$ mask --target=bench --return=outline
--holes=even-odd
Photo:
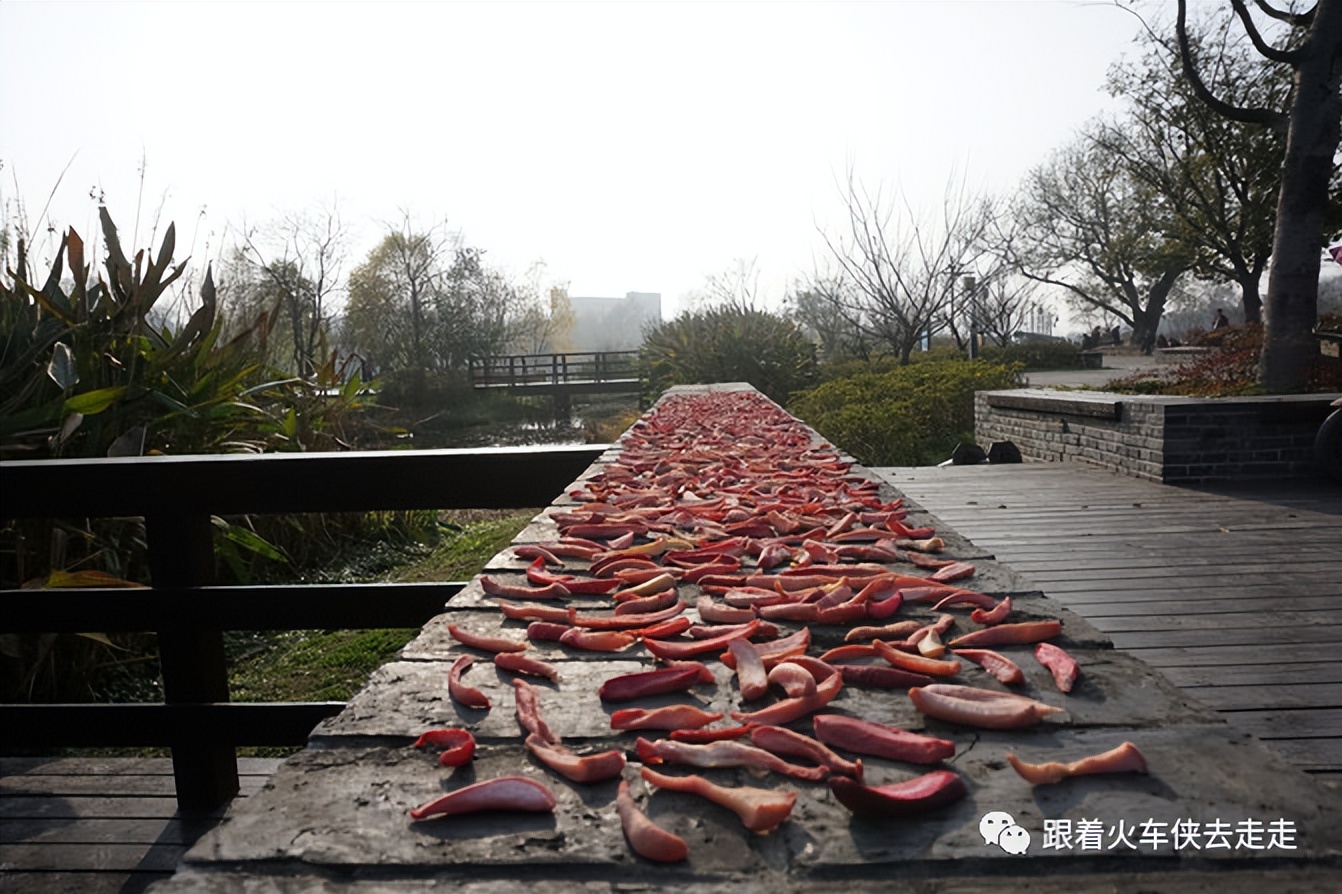
[[[1103,351],[1096,349],[1092,349],[1079,352],[1079,357],[1082,369],[1099,369],[1103,368]]]

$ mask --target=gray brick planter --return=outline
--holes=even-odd
[[[975,436],[982,445],[1004,440],[1014,441],[1026,459],[1053,461],[1080,461],[1149,480],[1188,484],[1215,481],[1313,476],[1319,474],[1312,457],[1313,438],[1337,394],[1266,396],[1214,399],[1038,389],[979,392],[975,397]]]

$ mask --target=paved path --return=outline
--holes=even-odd
[[[1152,357],[1138,353],[1105,353],[1103,360],[1103,368],[1093,370],[1083,369],[1036,371],[1025,374],[1027,384],[1034,387],[1086,387],[1101,388],[1114,379],[1122,378],[1142,370],[1149,370],[1164,366]]]
[[[894,468],[876,470],[902,492],[1114,639],[1115,645],[1162,671],[1170,680],[1244,730],[1260,737],[1292,763],[1321,778],[1342,781],[1342,563],[1342,486],[1321,482],[1276,482],[1251,489],[1194,490],[1139,480],[1078,464],[1028,463],[1022,465]]]

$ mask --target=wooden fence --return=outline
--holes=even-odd
[[[546,505],[601,455],[603,447],[533,447],[474,450],[385,451],[318,454],[221,455],[0,462],[0,519],[138,517],[144,519],[152,588],[0,590],[0,633],[155,631],[166,700],[155,704],[0,704],[0,742],[8,749],[54,746],[166,746],[172,749],[178,804],[184,810],[213,809],[238,792],[236,745],[302,745],[315,724],[341,710],[343,703],[230,703],[222,631],[418,627],[436,614],[464,583],[310,585],[213,587],[213,517],[258,514],[469,508],[521,508]]]

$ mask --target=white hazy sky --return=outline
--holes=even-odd
[[[100,190],[124,234],[138,221],[141,246],[155,216],[178,224],[178,257],[215,258],[240,227],[334,204],[351,229],[350,264],[356,263],[405,212],[422,227],[442,220],[515,277],[544,260],[546,282],[568,282],[575,296],[660,291],[668,317],[705,278],[753,258],[771,301],[823,251],[816,228],[839,218],[838,182],[850,166],[864,183],[902,189],[915,206],[934,208],[957,171],[971,186],[1005,192],[1111,100],[1101,91],[1107,67],[1133,47],[1138,21],[1111,3],[1080,0],[965,0],[961,2],[238,2],[47,2],[4,0],[0,5],[0,193],[9,215],[20,201],[33,228],[54,188],[45,223],[92,233],[96,209],[89,190]]]

